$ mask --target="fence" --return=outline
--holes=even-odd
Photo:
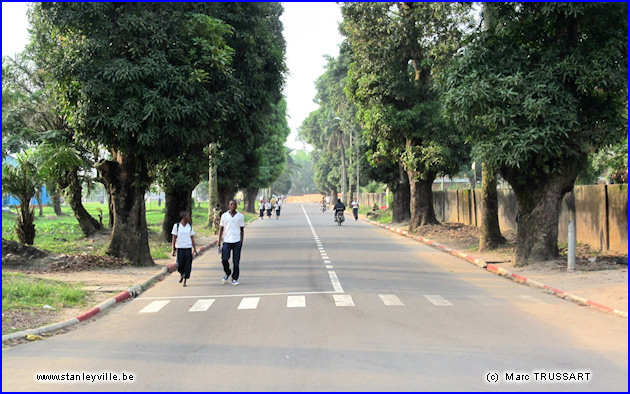
[[[577,241],[588,245],[597,250],[627,253],[627,231],[628,227],[627,214],[627,185],[587,185],[575,187],[576,227]],[[433,191],[434,206],[437,220],[445,222],[454,222],[481,227],[481,190],[472,190],[443,191]],[[518,207],[516,197],[511,189],[498,189],[498,206],[499,225],[502,232],[517,229],[516,216]],[[559,242],[567,242],[569,211],[567,201],[568,193],[562,203],[559,221]]]

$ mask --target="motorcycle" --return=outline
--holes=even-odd
[[[337,211],[335,215],[335,221],[340,227],[345,220],[344,214],[343,211]]]

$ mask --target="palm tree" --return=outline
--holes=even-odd
[[[30,205],[30,201],[41,187],[43,182],[35,166],[32,161],[31,153],[28,151],[16,156],[17,163],[14,165],[7,163],[3,163],[2,176],[3,190],[16,197],[20,203],[15,227],[16,233],[20,242],[28,245],[32,245],[35,237],[34,210]]]

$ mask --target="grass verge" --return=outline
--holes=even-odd
[[[87,292],[82,290],[82,284],[71,284],[34,277],[19,273],[12,273],[6,272],[2,274],[2,307],[3,311],[15,309],[40,309],[45,305],[49,305],[56,309],[66,307],[85,306],[89,296]]]

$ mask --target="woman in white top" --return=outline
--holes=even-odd
[[[192,265],[193,253],[197,254],[194,238],[194,231],[190,223],[190,216],[188,212],[184,211],[180,212],[181,221],[174,224],[172,231],[172,255],[175,256],[177,250],[177,257],[178,271],[180,274],[180,284],[183,280],[183,287],[187,286],[186,280],[190,278],[190,276]]]
[[[270,201],[267,201],[265,204],[265,206],[268,218],[271,219],[271,217],[272,205]]]

